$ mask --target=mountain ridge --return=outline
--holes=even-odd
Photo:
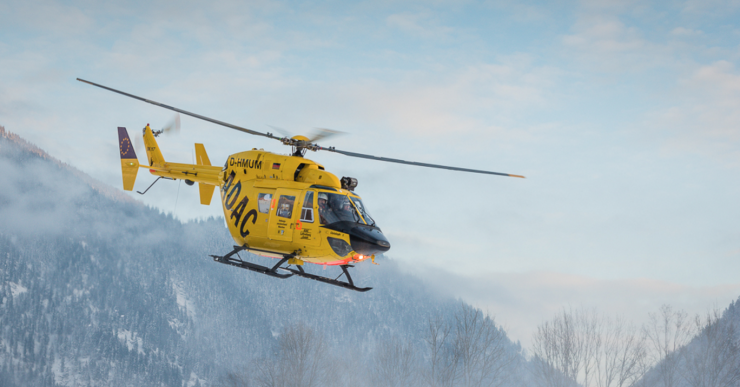
[[[20,148],[28,152],[50,161],[60,167],[69,171],[75,176],[79,178],[96,190],[111,198],[132,203],[144,204],[133,199],[120,191],[90,176],[76,168],[48,154],[46,151],[27,141],[17,134],[6,130],[4,126],[0,125],[0,136],[13,143]]]

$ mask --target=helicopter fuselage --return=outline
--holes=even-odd
[[[354,261],[361,261],[390,249],[390,244],[367,212],[361,199],[356,193],[342,187],[340,180],[321,165],[299,156],[280,155],[261,150],[254,149],[230,155],[221,174],[223,181],[220,194],[226,223],[233,238],[239,245],[245,245],[252,253],[279,258],[292,253],[302,261],[325,265],[342,265]]]
[[[223,168],[212,166],[202,144],[195,144],[196,165],[166,162],[149,125],[142,131],[148,163],[142,166],[138,161],[125,128],[119,128],[119,133],[124,189],[132,191],[138,168],[147,168],[151,174],[165,178],[183,180],[190,185],[198,182],[201,204],[210,205],[215,187],[220,187],[220,196],[226,224],[233,238],[239,246],[256,254],[278,258],[291,257],[291,264],[300,265],[306,262],[324,265],[342,265],[367,259],[390,249],[390,244],[369,214],[360,197],[353,190],[356,185],[356,179],[345,178],[341,181],[321,165],[302,156],[277,154],[256,149],[230,155]]]

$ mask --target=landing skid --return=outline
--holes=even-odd
[[[215,261],[221,263],[245,269],[281,279],[285,279],[295,275],[351,290],[362,292],[370,291],[372,287],[360,288],[355,286],[347,269],[353,265],[339,265],[343,272],[336,278],[330,278],[307,273],[304,270],[301,266],[296,266],[298,269],[292,269],[289,264],[287,267],[280,267],[290,259],[295,257],[295,254],[283,255],[283,258],[275,265],[271,268],[242,260],[238,254],[241,251],[247,250],[247,245],[242,246],[234,246],[233,250],[224,256],[210,255]],[[342,275],[346,276],[347,280],[346,282],[338,280]],[[289,272],[289,274],[281,274],[277,272],[277,269]],[[235,254],[237,258],[234,258]]]
[[[321,282],[333,285],[360,292],[365,292],[371,290],[373,287],[359,288],[354,285],[351,277],[347,269],[349,267],[354,267],[351,265],[340,265],[343,272],[340,276],[334,279],[315,275],[314,274],[306,273],[301,266],[297,266],[297,270],[286,267],[285,268],[281,267],[279,269],[291,272],[294,275],[315,280]],[[337,279],[343,275],[347,276],[347,282],[340,281]]]

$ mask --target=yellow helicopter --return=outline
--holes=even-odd
[[[339,178],[326,170],[323,165],[304,158],[306,151],[328,151],[348,156],[395,163],[476,173],[524,178],[517,175],[400,160],[355,153],[317,145],[315,141],[326,136],[327,131],[311,139],[304,136],[282,137],[237,126],[143,98],[78,78],[82,82],[183,114],[247,133],[274,139],[292,147],[292,155],[281,155],[257,149],[231,154],[223,167],[212,166],[203,144],[195,144],[196,164],[173,163],[165,161],[155,138],[164,131],[153,131],[148,124],[143,130],[143,140],[147,157],[147,164],[140,164],[127,131],[123,126],[118,128],[119,143],[124,190],[132,191],[139,168],[145,168],[158,177],[143,194],[160,179],[183,180],[189,185],[198,184],[201,204],[210,205],[215,187],[219,187],[224,216],[230,232],[237,245],[224,256],[210,255],[215,261],[283,279],[295,275],[362,292],[373,288],[355,286],[348,270],[355,263],[370,259],[374,262],[375,255],[390,250],[390,243],[369,213],[361,197],[354,192],[358,181],[350,177]],[[303,268],[304,263],[339,266],[343,272],[336,279],[308,273]],[[243,251],[279,259],[273,267],[262,266],[241,259],[238,253]],[[347,281],[339,280],[343,274]]]

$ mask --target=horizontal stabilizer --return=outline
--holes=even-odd
[[[214,190],[215,189],[215,185],[200,183],[198,184],[199,188],[200,198],[201,204],[206,205],[210,205]],[[208,156],[203,145],[195,143],[196,162],[198,166],[211,166],[211,164]]]

